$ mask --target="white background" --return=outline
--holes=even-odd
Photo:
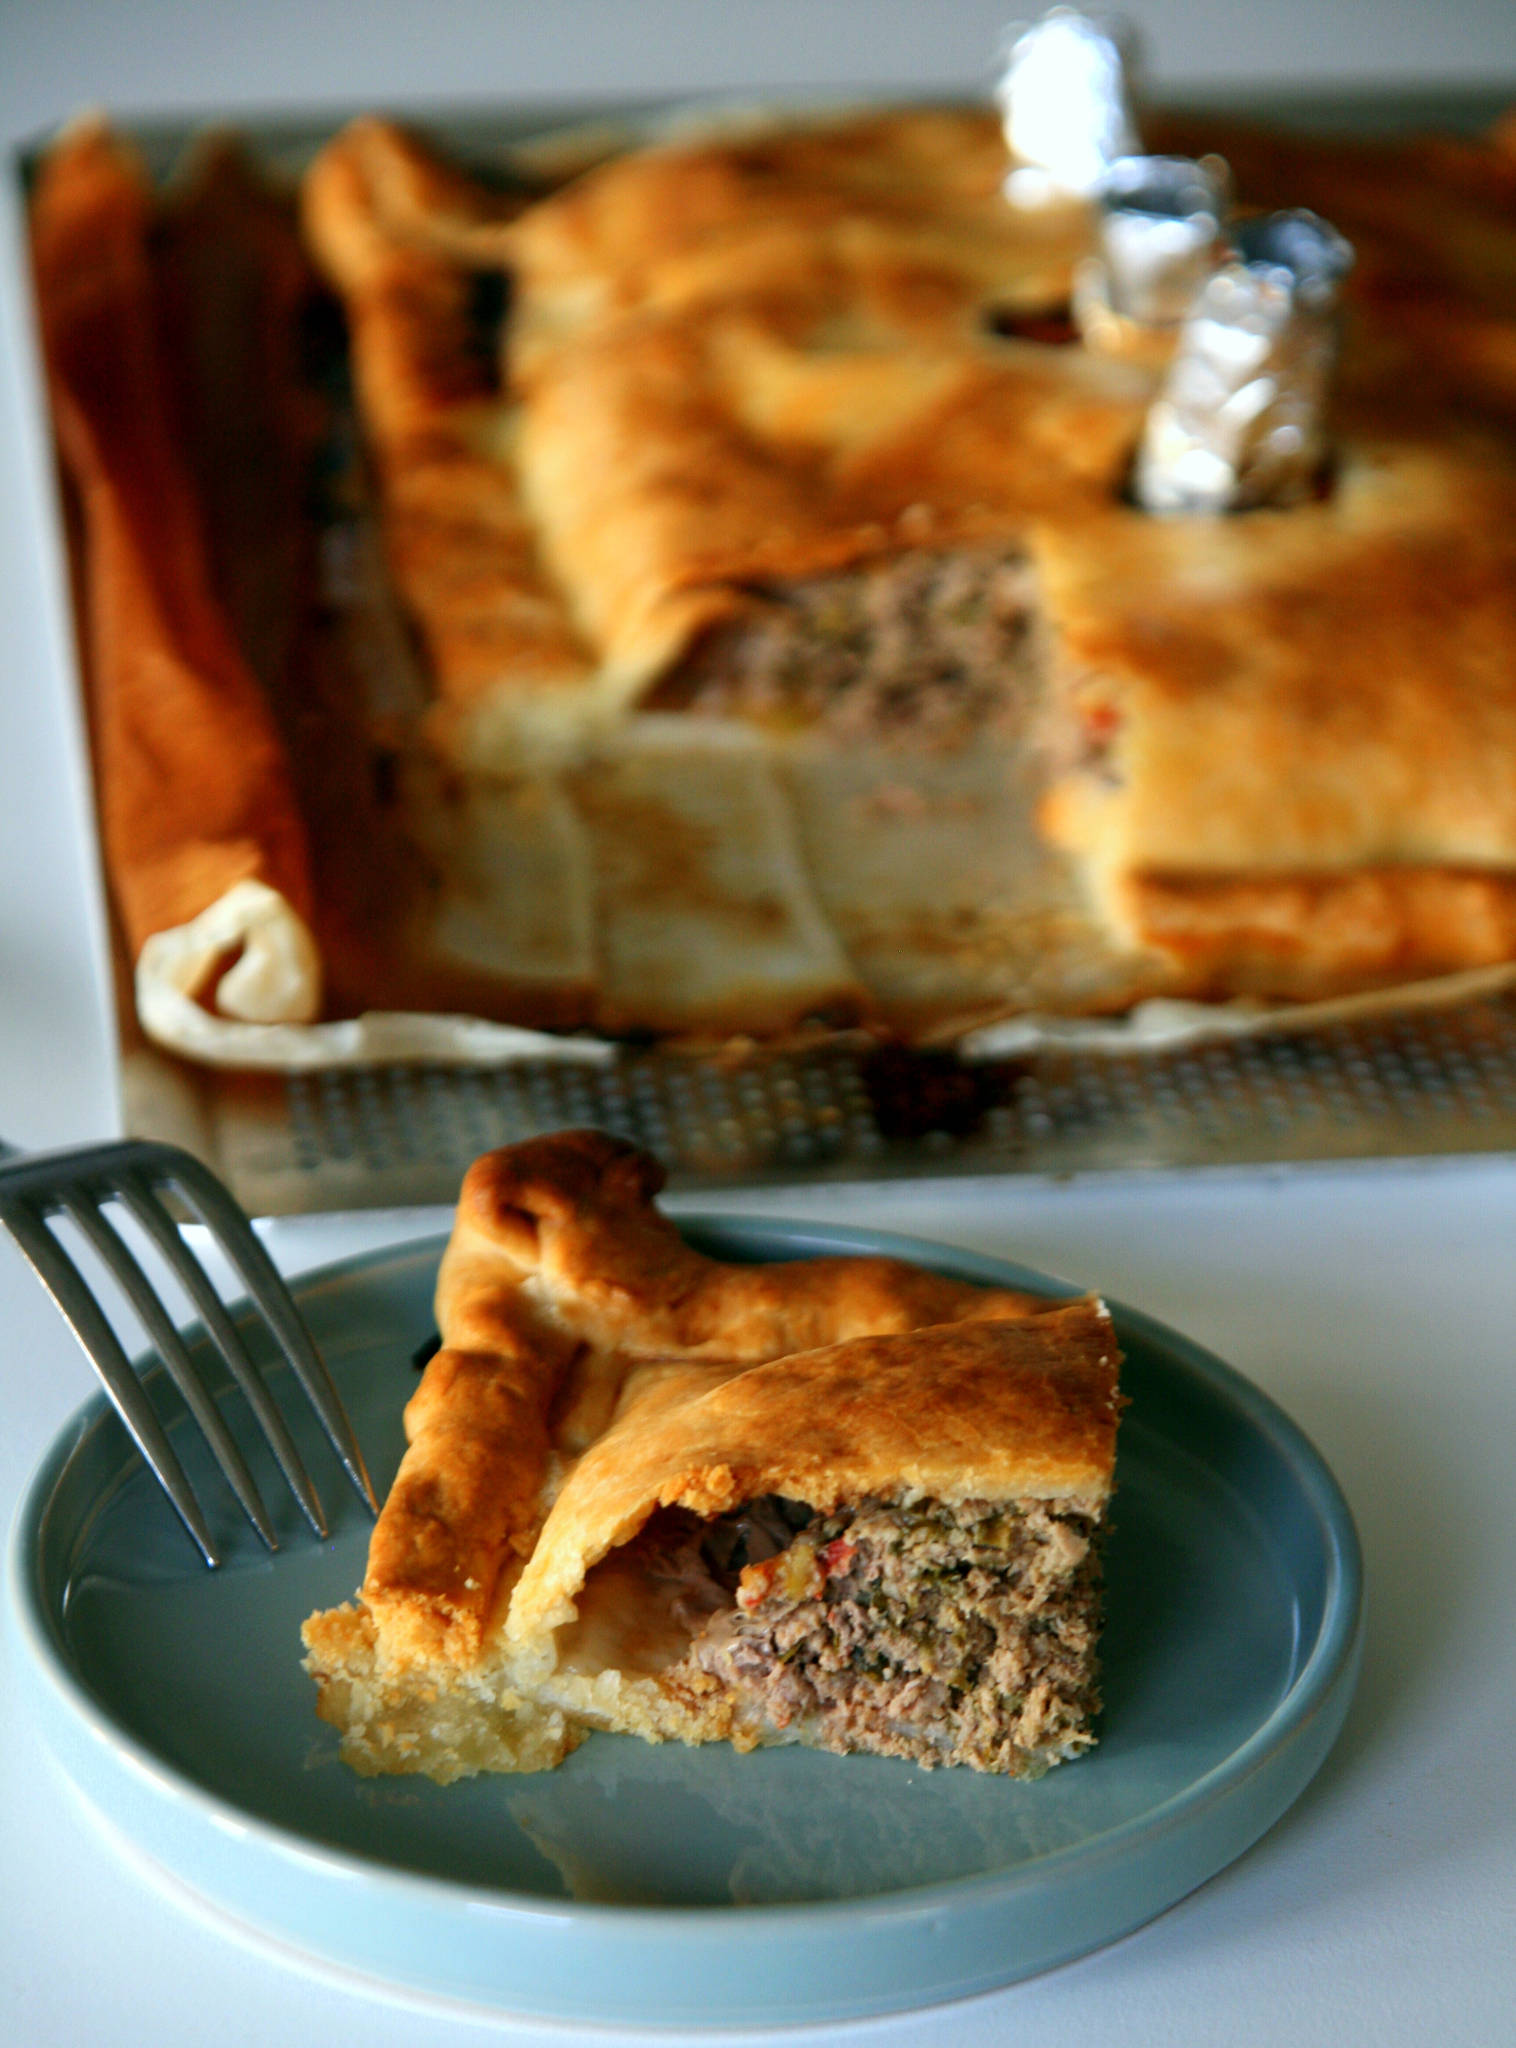
[[[263,5],[216,5],[213,0],[6,0],[0,105],[6,114],[47,121],[95,98],[119,107],[245,106],[288,102],[367,104],[393,95],[495,98],[503,95],[856,81],[964,85],[988,76],[1005,22],[1040,10],[989,0],[620,0],[387,0],[343,7],[326,0],[265,0]],[[1516,11],[1507,0],[1271,0],[1271,4],[1187,4],[1187,0],[1143,0],[1118,10],[1139,29],[1155,83],[1478,81],[1516,73]]]
[[[1339,1472],[1364,1534],[1372,1606],[1366,1673],[1343,1740],[1314,1786],[1258,1849],[1151,1928],[1050,1978],[948,2011],[829,2031],[826,2040],[886,2048],[982,2048],[1025,2040],[1046,2048],[1359,2048],[1502,2048],[1516,2037],[1516,1481],[1516,1163],[1477,1161],[1414,1168],[774,1193],[739,1206],[881,1224],[1005,1252],[1135,1301],[1221,1351],[1287,1404]],[[28,136],[91,101],[123,112],[396,104],[800,82],[963,86],[988,77],[1001,7],[739,0],[525,6],[453,0],[345,8],[304,0],[235,9],[175,1],[0,0],[0,135]],[[0,1671],[0,2040],[9,2048],[192,2048],[308,2041],[395,2048],[571,2038],[506,2021],[423,2016],[259,1958],[162,1899],[98,1840],[59,1784]],[[71,711],[60,686],[56,557],[44,537],[46,473],[12,242],[0,265],[0,1134],[36,1146],[101,1134],[112,1115],[94,903]],[[1516,97],[1516,7],[1505,0],[1394,8],[1304,0],[1203,9],[1171,3],[1137,8],[1157,84],[1512,81]],[[6,1517],[43,1448],[92,1381],[19,1262],[0,1247],[0,1513]],[[377,1226],[285,1226],[276,1242],[292,1265],[342,1250]]]

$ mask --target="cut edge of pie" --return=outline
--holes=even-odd
[[[597,1133],[567,1133],[489,1154],[469,1172],[438,1284],[441,1347],[406,1412],[409,1447],[379,1519],[358,1601],[311,1617],[303,1631],[322,1716],[341,1730],[343,1755],[360,1772],[419,1771],[445,1781],[475,1771],[548,1769],[592,1728],[746,1748],[782,1740],[1028,1776],[1090,1745],[1098,1702],[1099,1556],[1120,1404],[1118,1343],[1104,1306],[958,1282],[890,1258],[838,1257],[741,1267],[705,1257],[653,1205],[661,1175],[647,1155]]]

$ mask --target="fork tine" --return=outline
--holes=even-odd
[[[0,1197],[0,1217],[90,1356],[125,1427],[173,1505],[208,1565],[214,1568],[221,1561],[195,1496],[149,1400],[109,1323],[74,1264],[40,1215],[23,1199]]]
[[[110,1221],[89,1199],[70,1190],[62,1195],[64,1209],[114,1276],[142,1322],[148,1336],[206,1438],[213,1455],[262,1540],[270,1550],[278,1549],[277,1539],[250,1471],[218,1408],[206,1390],[176,1326],[132,1252]]]
[[[229,1374],[243,1392],[302,1510],[319,1537],[328,1535],[325,1514],[287,1426],[225,1305],[158,1191],[172,1189],[227,1257],[283,1353],[361,1499],[377,1514],[375,1493],[340,1399],[288,1290],[245,1215],[208,1168],[186,1151],[151,1140],[131,1139],[27,1158],[0,1141],[0,1223],[9,1228],[89,1352],[130,1430],[209,1564],[218,1561],[198,1505],[108,1320],[44,1219],[64,1210],[126,1292],[259,1534],[273,1547],[272,1528],[245,1463],[144,1267],[102,1206],[116,1200],[130,1213],[192,1300]]]
[[[233,1378],[245,1396],[310,1526],[323,1538],[329,1533],[324,1510],[287,1428],[218,1293],[145,1177],[134,1167],[123,1167],[110,1175],[110,1187],[143,1228],[185,1288]],[[225,1233],[211,1224],[214,1236],[231,1256]],[[181,1171],[177,1156],[169,1168],[177,1182]],[[231,1213],[240,1220],[240,1210]]]
[[[176,1152],[164,1169],[227,1255],[276,1335],[286,1358],[305,1391],[327,1437],[354,1486],[371,1511],[377,1513],[378,1503],[359,1445],[328,1372],[297,1311],[283,1279],[238,1206],[212,1174],[189,1154]]]

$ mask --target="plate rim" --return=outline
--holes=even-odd
[[[1321,1620],[1281,1699],[1238,1747],[1161,1803],[1101,1834],[1004,1866],[855,1898],[684,1905],[550,1899],[510,1888],[407,1869],[377,1853],[334,1845],[251,1811],[186,1775],[120,1722],[74,1667],[43,1582],[42,1541],[49,1504],[70,1462],[100,1426],[120,1426],[103,1391],[88,1397],[55,1435],[20,1500],[7,1545],[7,1607],[33,1672],[95,1743],[196,1823],[253,1835],[272,1856],[411,1897],[418,1892],[443,1910],[466,1904],[473,1913],[657,1935],[680,1946],[700,1944],[717,1928],[727,1940],[762,1939],[788,1920],[862,1931],[946,1908],[1003,1904],[1047,1882],[1049,1871],[1087,1878],[1122,1860],[1133,1846],[1197,1820],[1290,1744],[1327,1702],[1347,1710],[1363,1633],[1363,1563],[1352,1510],[1323,1456],[1283,1408],[1244,1374],[1168,1323],[1104,1295],[1120,1332],[1131,1331],[1220,1397],[1284,1457],[1309,1505],[1324,1564]],[[680,1209],[671,1220],[708,1250],[753,1256],[752,1239],[795,1247],[793,1253],[758,1252],[758,1259],[865,1253],[902,1257],[926,1266],[1058,1298],[1087,1291],[1011,1259],[901,1233],[780,1217]],[[290,1279],[297,1299],[360,1281],[368,1272],[436,1261],[448,1236],[442,1232],[347,1255]],[[1298,1794],[1293,1792],[1264,1825],[1272,1826]],[[245,1917],[218,1897],[217,1909]]]

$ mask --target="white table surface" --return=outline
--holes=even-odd
[[[1357,1515],[1366,1553],[1371,1616],[1364,1676],[1341,1743],[1298,1805],[1242,1860],[1152,1925],[1114,1947],[1034,1982],[950,2008],[801,2035],[806,2040],[960,2048],[1026,2039],[1050,2048],[1105,2042],[1203,2048],[1282,2043],[1403,2048],[1516,2041],[1516,1161],[1494,1159],[1397,1167],[1128,1178],[1057,1185],[1023,1180],[767,1192],[718,1205],[881,1225],[1012,1255],[1139,1304],[1217,1350],[1284,1402],[1334,1465]],[[860,8],[736,7],[378,7],[362,34],[342,27],[360,12],[283,0],[262,10],[56,3],[0,9],[0,133],[19,137],[92,99],[125,108],[336,103],[444,96],[850,76]],[[20,1713],[7,1642],[0,1665],[0,2040],[17,2048],[112,2042],[171,2048],[300,2040],[437,2048],[493,2035],[523,2043],[590,2036],[414,2003],[270,1957],[163,1891],[96,1831]],[[102,1135],[114,1115],[94,895],[72,718],[58,684],[57,561],[36,517],[45,483],[9,221],[0,263],[0,864],[0,1133],[37,1147]],[[94,1382],[70,1338],[10,1247],[0,1245],[0,1512],[7,1523],[35,1462]],[[963,6],[946,23],[893,3],[875,10],[872,75],[918,81],[970,78],[1001,10]],[[1444,76],[1516,69],[1516,10],[1469,0],[1437,11]],[[280,1224],[271,1239],[288,1269],[437,1226],[435,1215]],[[1383,78],[1425,70],[1421,11],[1376,16]],[[1310,69],[1317,8],[1271,15],[1275,76]],[[1223,71],[1233,41],[1170,47],[1170,76]],[[1325,69],[1351,70],[1351,36],[1326,48]],[[1179,10],[1152,6],[1151,21],[1172,31]]]

